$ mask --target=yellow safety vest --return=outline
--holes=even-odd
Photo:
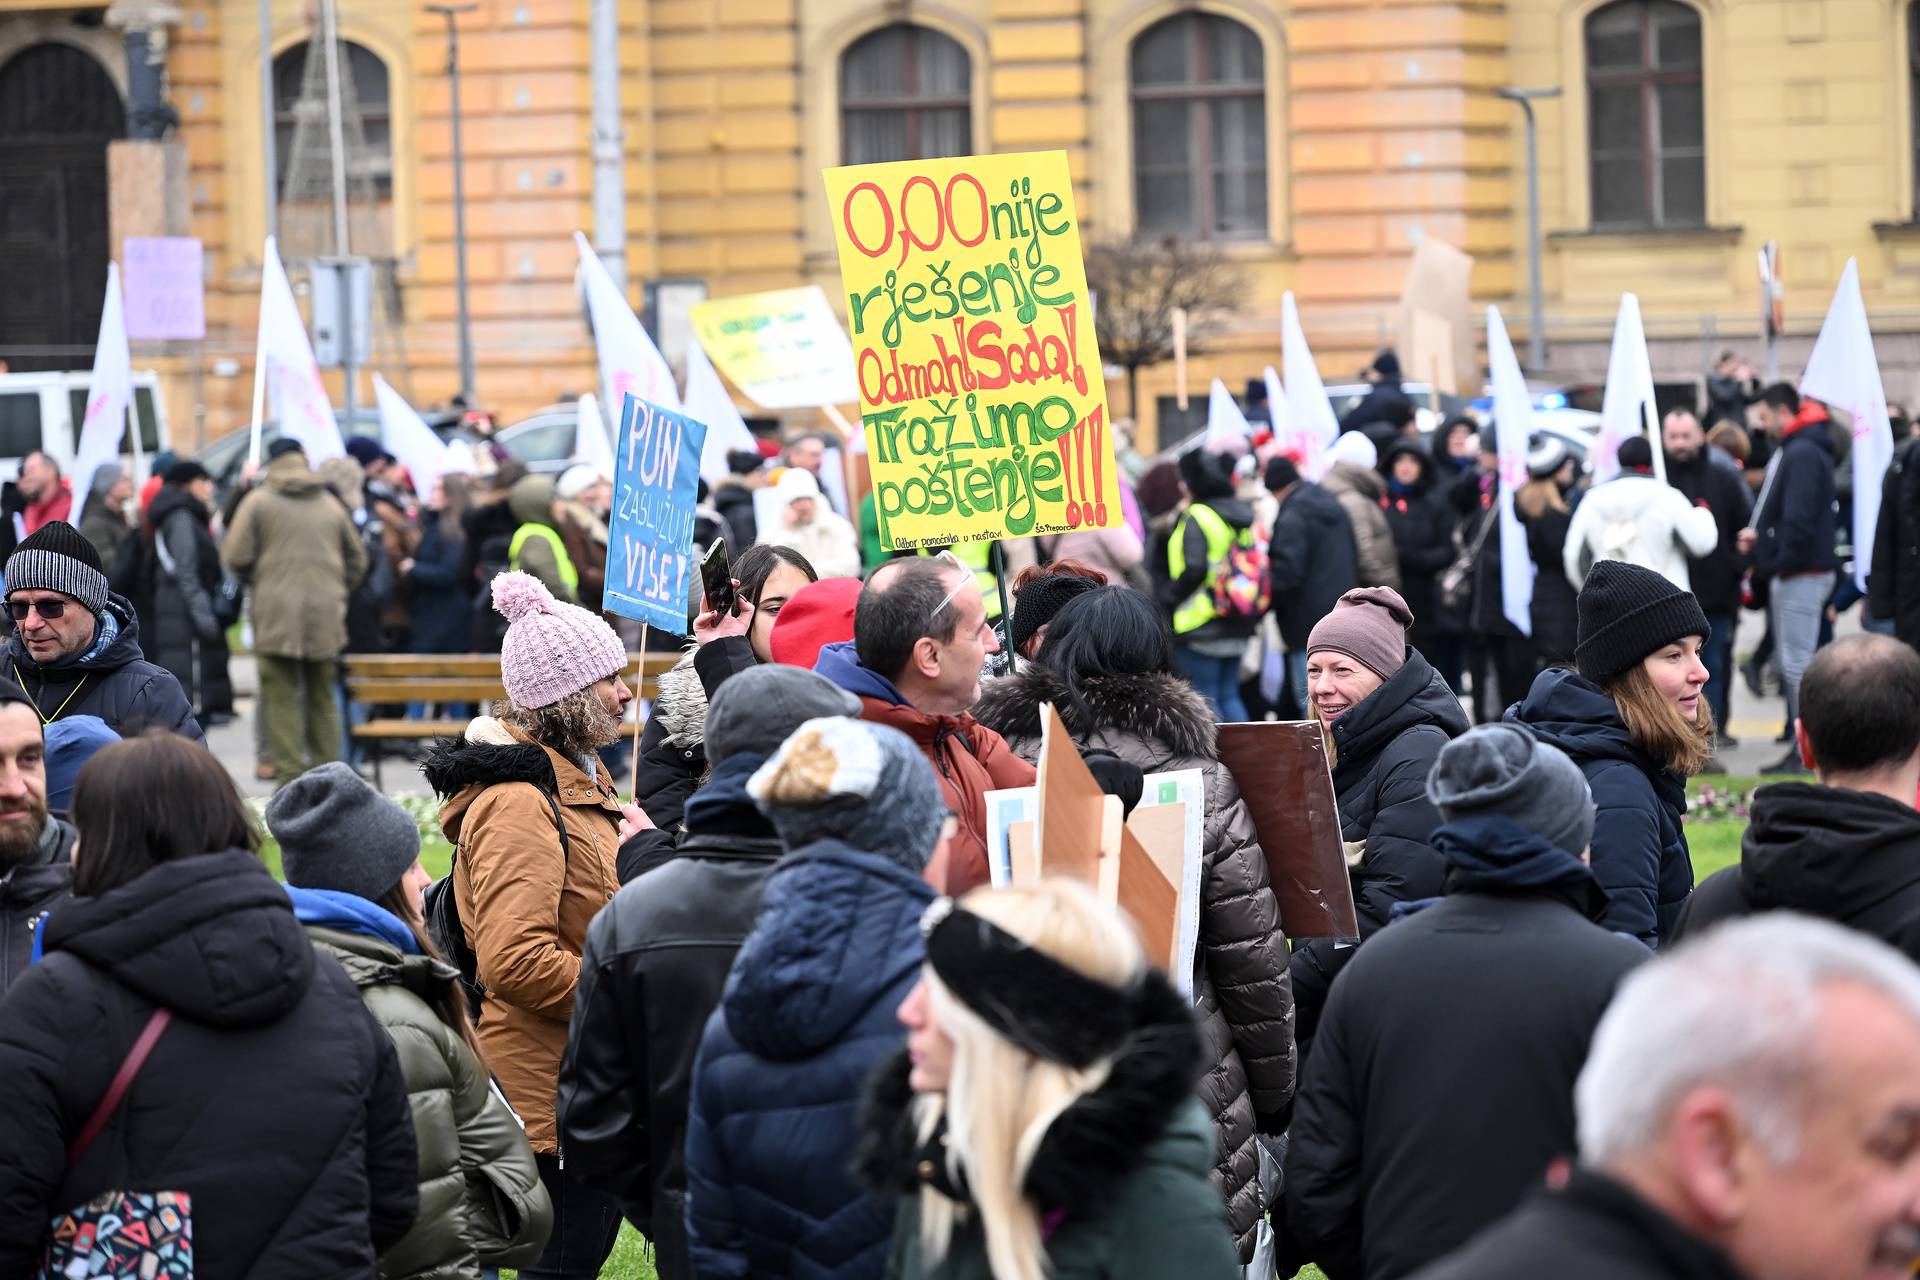
[[[1218,617],[1212,590],[1217,577],[1227,572],[1227,556],[1236,539],[1234,529],[1212,508],[1202,503],[1193,503],[1186,514],[1199,525],[1206,542],[1208,573],[1198,590],[1175,610],[1172,621],[1176,635],[1191,633]],[[1176,581],[1184,574],[1187,567],[1184,546],[1184,531],[1177,525],[1168,546],[1168,565],[1171,578]],[[1239,534],[1249,546],[1253,544],[1253,532],[1250,527]]]
[[[547,525],[536,523],[525,523],[517,529],[510,543],[509,552],[510,567],[519,571],[522,551],[529,537],[541,537],[549,543],[554,554],[562,581],[571,595],[578,599],[579,574],[566,550],[564,541],[558,532]]]

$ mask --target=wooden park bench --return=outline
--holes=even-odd
[[[472,703],[482,715],[493,701],[505,697],[498,655],[349,654],[345,656],[347,696],[350,703],[378,708],[415,703]],[[366,745],[373,762],[375,785],[381,784],[381,759],[391,744],[407,744],[462,734],[469,722],[464,718],[375,716],[351,726],[351,738]],[[657,679],[679,659],[675,653],[630,654],[626,677],[630,683],[638,679],[638,698],[652,701],[657,695]],[[639,724],[638,716],[623,723],[623,735],[631,739]]]

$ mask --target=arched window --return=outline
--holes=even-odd
[[[853,164],[960,156],[971,152],[971,59],[960,43],[932,29],[907,23],[896,23],[869,33],[849,46],[842,57],[841,82],[844,163]]]
[[[1703,115],[1701,22],[1695,9],[1672,0],[1619,0],[1592,13],[1585,22],[1585,43],[1589,105],[1592,221],[1595,228],[1660,228],[1699,226],[1705,223],[1705,160]]]
[[[1268,225],[1268,177],[1264,53],[1259,37],[1244,25],[1219,15],[1189,11],[1153,25],[1134,42],[1131,57],[1136,205],[1139,230],[1205,237],[1244,237],[1265,235]]]
[[[351,41],[341,42],[346,55],[342,68],[342,100],[347,98],[348,80],[360,115],[366,150],[357,162],[349,156],[349,180],[369,179],[376,199],[391,199],[392,177],[390,82],[387,65],[372,50]],[[286,198],[299,103],[306,74],[310,42],[302,42],[288,48],[274,58],[273,75],[278,185],[282,198]]]

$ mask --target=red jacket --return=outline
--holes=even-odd
[[[1033,786],[1038,778],[1034,766],[1014,753],[1000,734],[978,723],[971,715],[931,716],[909,705],[862,694],[862,719],[899,730],[913,740],[931,762],[945,802],[959,823],[944,865],[929,865],[925,878],[939,891],[955,897],[991,882],[986,847],[985,793],[992,790]]]
[[[55,521],[65,521],[69,520],[72,504],[71,482],[63,477],[59,481],[55,492],[48,497],[26,505],[22,517],[25,531],[29,536],[46,524]]]

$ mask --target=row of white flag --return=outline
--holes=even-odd
[[[677,389],[669,365],[584,236],[576,234],[601,377],[603,401],[582,395],[574,458],[612,475],[615,454],[609,426],[628,392],[707,424],[700,474],[711,481],[727,473],[727,453],[755,449],[755,439],[698,340],[689,338],[685,395]],[[257,455],[262,414],[278,422],[281,436],[299,441],[314,464],[345,453],[345,445],[275,241],[271,236],[264,245],[253,416]],[[74,521],[80,520],[95,471],[120,454],[132,402],[132,373],[118,265],[111,262],[98,340],[72,475],[75,495]],[[471,455],[439,438],[403,397],[376,372],[372,376],[384,447],[408,470],[418,492],[424,496],[438,477],[452,470],[471,470]]]
[[[1853,436],[1851,459],[1853,487],[1852,531],[1856,584],[1865,591],[1884,478],[1894,450],[1887,405],[1854,260],[1849,259],[1799,385],[1801,393],[1849,415]],[[1511,500],[1527,479],[1526,462],[1532,428],[1532,399],[1497,306],[1488,306],[1487,321],[1495,441],[1499,461],[1503,615],[1524,634],[1531,634],[1530,608],[1535,570]],[[1655,387],[1637,296],[1622,295],[1611,347],[1599,429],[1589,458],[1593,484],[1603,483],[1619,474],[1618,449],[1623,440],[1639,435],[1650,439],[1656,471],[1664,481],[1664,452],[1655,411]],[[1306,341],[1291,291],[1283,297],[1282,344],[1285,383],[1270,365],[1264,371],[1275,444],[1300,459],[1302,475],[1317,482],[1333,464],[1339,427]],[[1222,380],[1215,378],[1210,387],[1205,445],[1251,437],[1253,429]]]

